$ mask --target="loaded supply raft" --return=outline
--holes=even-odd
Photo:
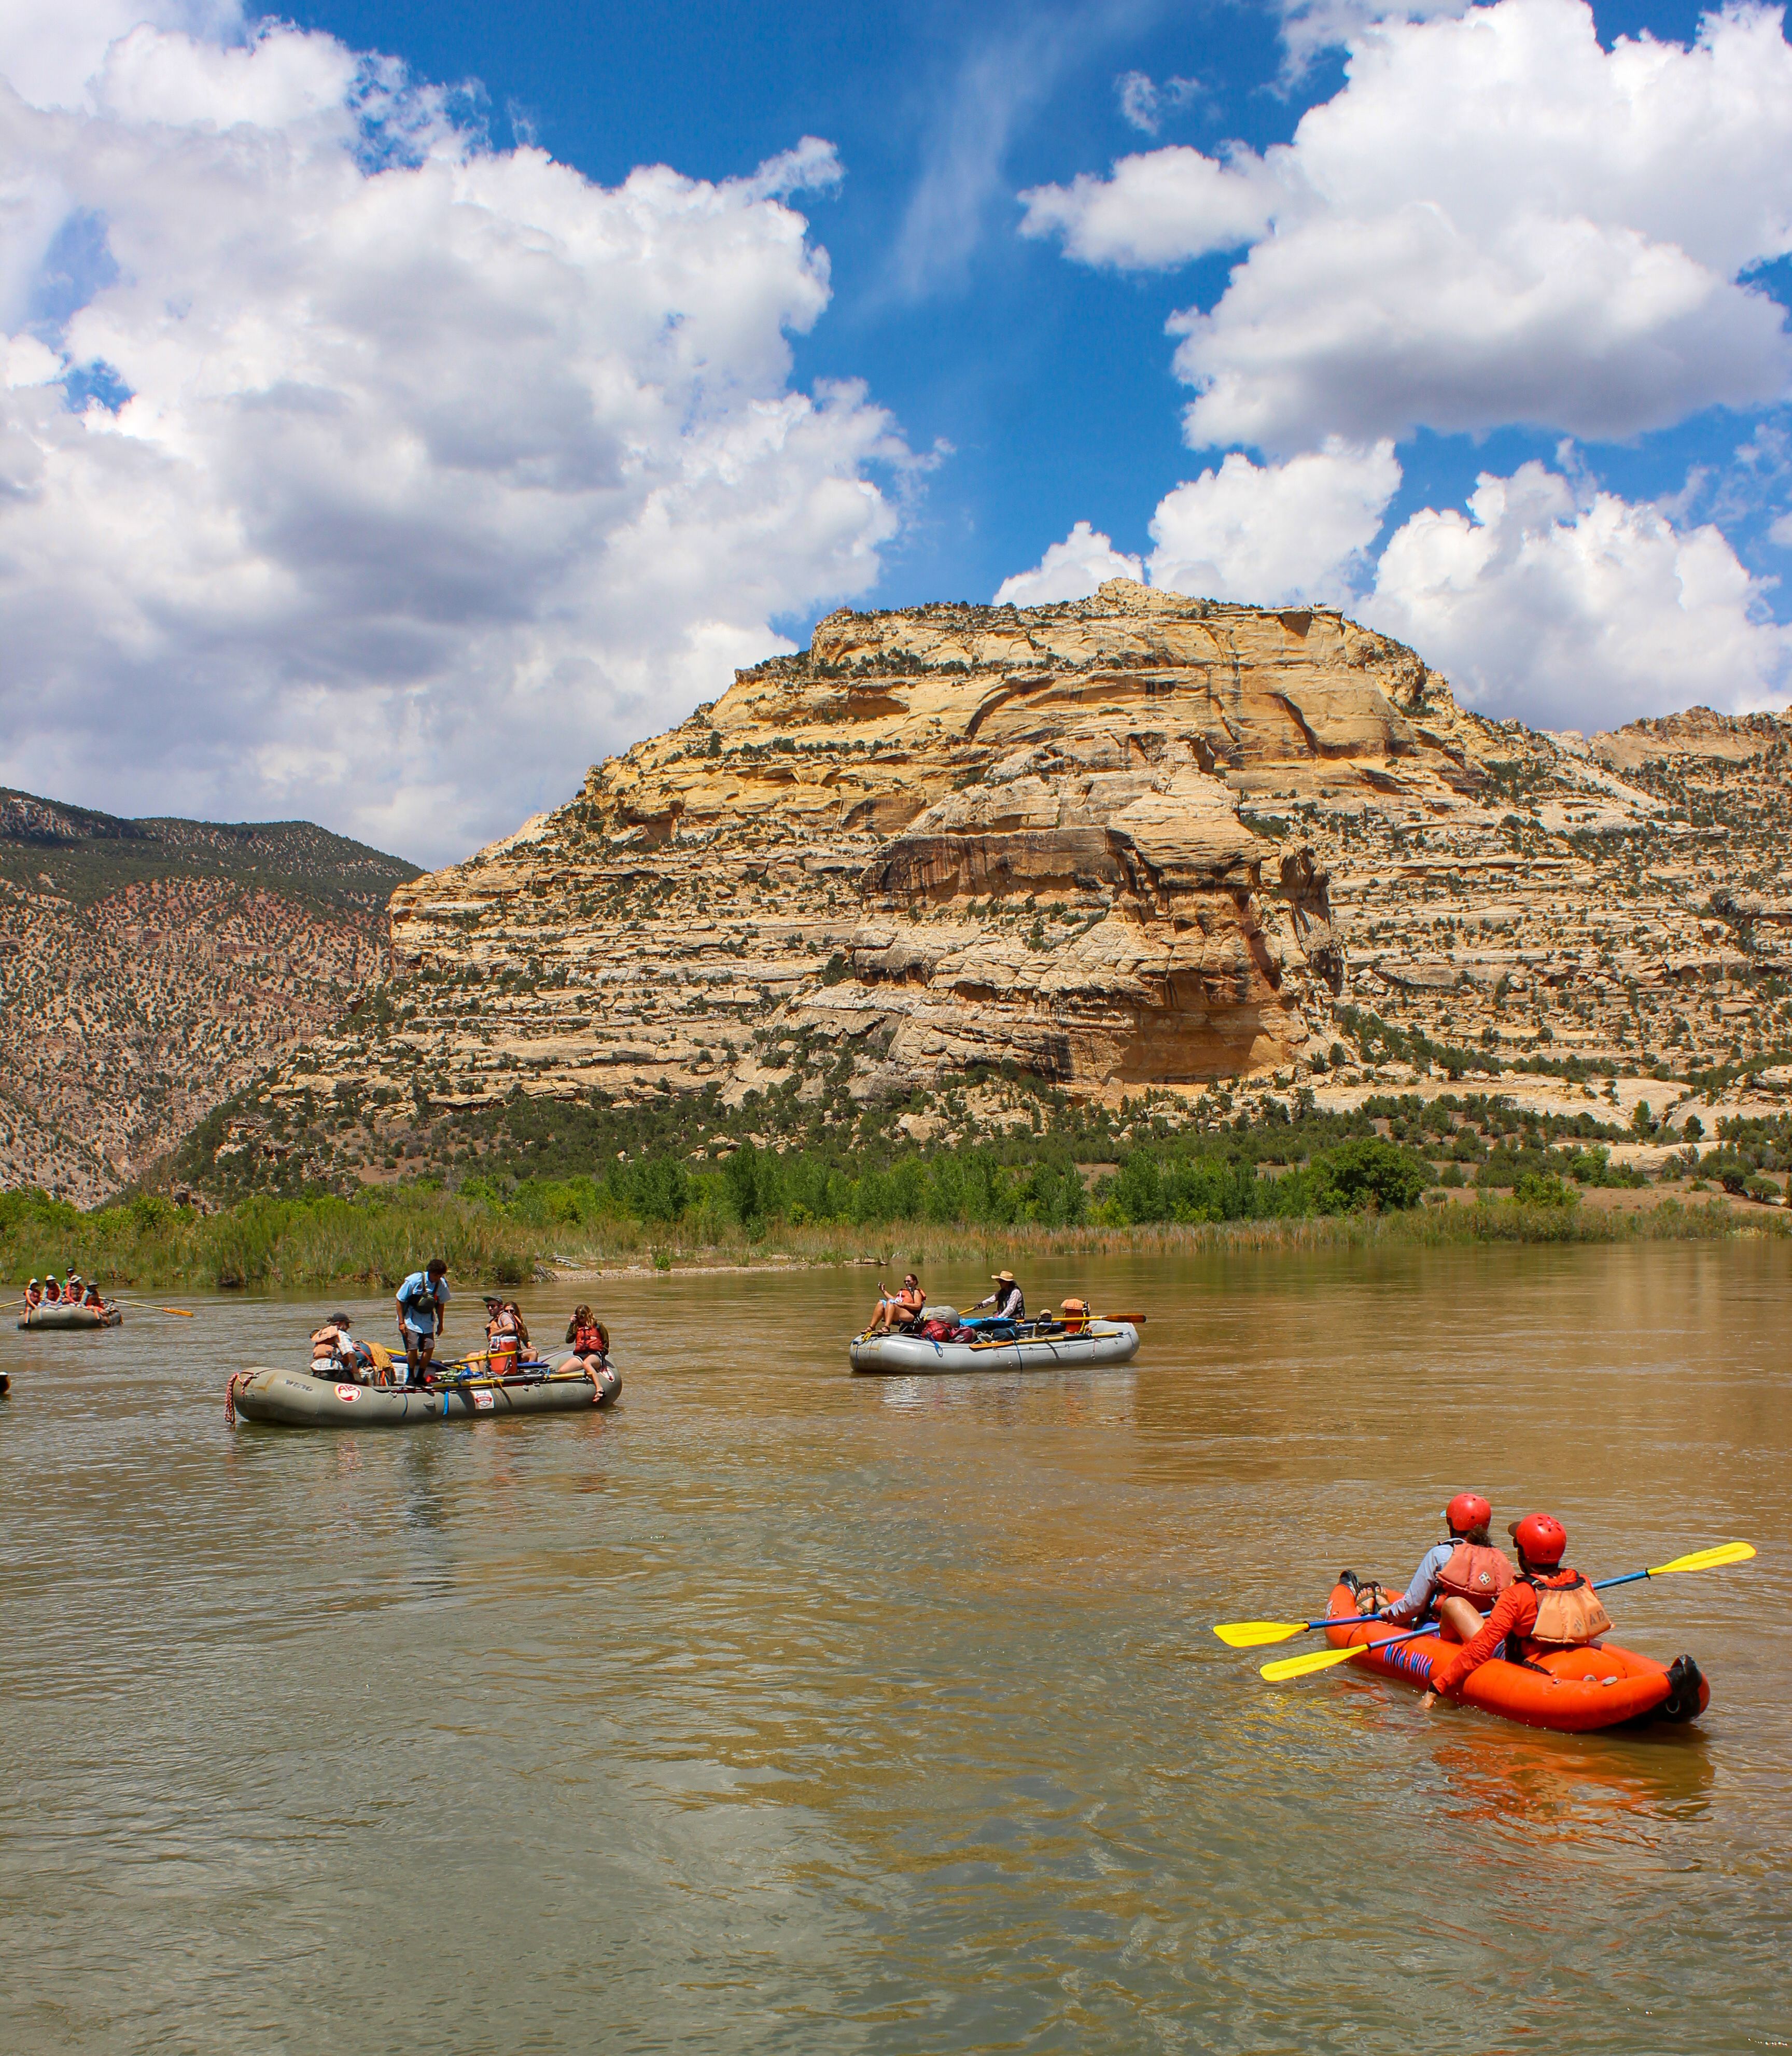
[[[122,1311],[116,1302],[108,1301],[101,1307],[61,1303],[41,1303],[26,1312],[16,1321],[18,1330],[97,1330],[122,1326]]]
[[[954,1309],[940,1307],[913,1327],[860,1334],[849,1346],[852,1369],[860,1374],[906,1375],[1046,1370],[1118,1366],[1129,1362],[1137,1351],[1144,1315],[1090,1317],[1078,1302],[1066,1302],[1066,1318],[1031,1320],[975,1319],[963,1323]]]
[[[253,1367],[232,1374],[227,1390],[226,1419],[295,1428],[409,1427],[461,1420],[528,1417],[612,1406],[623,1390],[621,1375],[607,1362],[595,1368],[564,1372],[527,1366],[508,1375],[450,1376],[424,1384],[363,1385],[270,1367]]]

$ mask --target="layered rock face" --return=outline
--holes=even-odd
[[[1217,605],[1114,581],[1090,600],[1028,611],[948,606],[825,620],[805,654],[758,666],[678,729],[593,769],[576,801],[466,863],[402,888],[392,900],[395,1019],[313,1042],[312,1073],[355,1093],[417,1089],[437,1105],[478,1102],[511,1091],[621,1098],[714,1080],[732,1101],[785,1076],[801,1051],[849,1058],[856,1096],[936,1088],[973,1064],[1011,1065],[1080,1096],[1287,1067],[1324,1041],[1347,963],[1333,922],[1323,824],[1331,815],[1454,810],[1483,782],[1478,759],[1499,736],[1458,712],[1446,688],[1406,648],[1330,613]],[[1252,810],[1306,809],[1299,831]]]
[[[386,973],[385,896],[415,868],[300,822],[249,829],[206,823],[127,821],[14,793],[0,792],[0,1187],[40,1186],[85,1204],[104,1198],[161,1156],[227,1093],[338,1014],[352,995]]]
[[[1090,600],[1030,610],[943,606],[825,620],[806,652],[756,666],[678,729],[592,769],[570,805],[393,896],[394,979],[280,1065],[196,1149],[233,1186],[266,1156],[287,1175],[378,1178],[464,1145],[474,1111],[530,1100],[627,1104],[710,1085],[734,1109],[757,1093],[780,1120],[848,1117],[854,1104],[920,1097],[912,1133],[959,1133],[971,1066],[1104,1100],[1252,1073],[1267,1088],[1310,1080],[1322,1097],[1412,1078],[1426,1037],[1485,1089],[1591,1097],[1561,1074],[1567,1058],[1677,1075],[1792,1038],[1783,851],[1791,815],[1785,725],[1698,711],[1604,737],[1551,736],[1467,714],[1414,653],[1333,613],[1217,605],[1114,581]]]

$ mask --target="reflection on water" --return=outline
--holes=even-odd
[[[1427,1252],[1110,1261],[1026,1282],[1042,1301],[1074,1291],[1151,1312],[1140,1358],[1119,1373],[855,1382],[842,1347],[867,1303],[860,1274],[608,1280],[597,1294],[628,1382],[615,1413],[330,1437],[224,1426],[224,1378],[245,1362],[297,1362],[314,1307],[217,1301],[192,1325],[142,1319],[115,1335],[0,1337],[0,1510],[10,1552],[1,1667],[9,1797],[0,1818],[0,2046],[22,2048],[1262,2049],[1757,2049],[1784,2030],[1789,1743],[1785,1255],[1758,1244],[1731,1249]],[[1701,1660],[1714,1701],[1699,1729],[1577,1738],[1533,1734],[1338,1672],[1276,1690],[1205,1631],[1211,1620],[1317,1607],[1339,1565],[1404,1578],[1450,1491],[1472,1483],[1510,1513],[1551,1505],[1596,1576],[1743,1534],[1762,1551],[1747,1571],[1666,1580],[1612,1595],[1620,1640]],[[936,1298],[975,1299],[982,1264],[926,1279]],[[520,1295],[544,1334],[567,1309],[545,1288]]]

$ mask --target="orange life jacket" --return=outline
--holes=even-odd
[[[1491,1611],[1499,1596],[1514,1580],[1515,1572],[1504,1553],[1493,1547],[1459,1540],[1438,1577],[1436,1589],[1438,1597],[1451,1596],[1463,1598],[1484,1615]]]
[[[1611,1630],[1612,1624],[1606,1611],[1584,1576],[1572,1570],[1560,1570],[1542,1576],[1521,1576],[1517,1581],[1530,1585],[1537,1602],[1537,1618],[1526,1639],[1541,1647],[1564,1648],[1583,1646]]]
[[[573,1353],[579,1357],[607,1354],[607,1337],[600,1323],[577,1327],[572,1344]]]

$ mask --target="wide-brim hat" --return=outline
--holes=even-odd
[[[1004,1270],[991,1275],[993,1282],[1014,1283],[1017,1282],[1012,1271],[1009,1270]]]

